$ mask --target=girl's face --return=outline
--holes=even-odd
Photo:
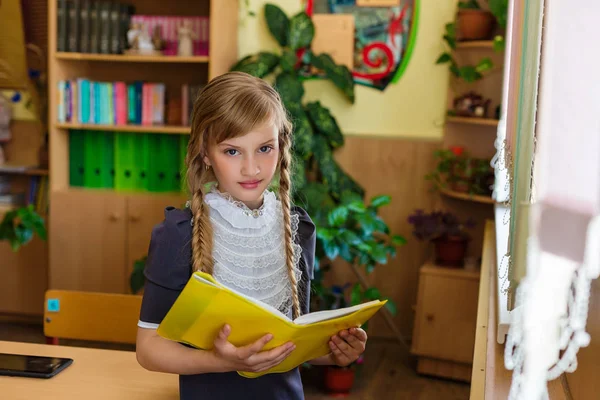
[[[235,138],[226,140],[216,145],[210,146],[207,156],[204,158],[204,162],[212,167],[221,192],[226,192],[252,209],[258,208],[262,203],[262,195],[271,182],[275,173],[278,164],[279,156],[278,131],[272,123],[267,123],[250,131],[245,135]]]

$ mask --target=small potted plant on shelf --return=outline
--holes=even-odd
[[[33,205],[29,205],[8,211],[0,223],[0,241],[5,240],[9,241],[12,250],[16,252],[20,247],[24,246],[33,239],[34,234],[41,238],[42,240],[46,240],[47,236],[47,232],[43,218],[34,210]]]
[[[490,39],[495,25],[495,20],[494,16],[491,12],[482,9],[476,0],[466,0],[458,3],[457,23],[458,27],[458,36],[460,40],[481,40]]]
[[[433,243],[435,247],[435,262],[439,265],[446,266],[459,267],[463,265],[469,241],[472,238],[467,230],[473,228],[475,224],[473,220],[469,219],[465,221],[461,221],[457,216],[449,212],[439,211],[434,211],[427,213],[417,208],[413,214],[408,217],[408,221],[413,227],[413,234],[416,239],[423,241],[429,241]]]
[[[432,173],[426,175],[426,179],[433,181],[435,188],[447,188],[455,192],[466,193],[473,195],[491,196],[492,191],[492,187],[494,183],[494,172],[489,159],[471,157],[469,153],[461,146],[452,146],[452,147],[435,151],[434,155],[438,160],[436,168]]]

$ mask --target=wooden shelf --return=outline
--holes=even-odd
[[[68,123],[55,123],[53,127],[60,129],[70,129],[93,130],[112,131],[129,132],[148,133],[171,134],[189,134],[191,127],[187,126],[172,126],[166,125],[160,126],[138,125],[114,125],[92,124]]]
[[[456,47],[459,48],[486,48],[493,49],[494,45],[494,41],[492,40],[479,40],[475,41],[462,41],[464,42],[458,41],[456,43]]]
[[[129,62],[152,63],[209,63],[209,56],[192,56],[188,57],[172,56],[152,56],[132,55],[110,54],[74,53],[76,52],[57,52],[55,57],[59,60],[92,61],[117,62]]]
[[[461,200],[474,202],[486,204],[494,204],[497,202],[492,198],[487,196],[468,194],[466,193],[456,192],[449,189],[440,187],[439,189],[442,194],[449,197]]]
[[[13,175],[17,175],[40,176],[47,176],[49,175],[49,171],[47,169],[31,168],[23,170],[3,170],[1,165],[0,168],[0,175],[5,175],[9,174]]]
[[[467,124],[483,125],[488,126],[497,126],[500,120],[489,118],[466,117],[448,116],[445,121],[449,122]]]

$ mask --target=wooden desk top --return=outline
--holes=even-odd
[[[178,376],[147,371],[139,365],[134,352],[108,350],[0,341],[0,352],[21,354],[73,358],[73,363],[59,374],[49,379],[43,379],[0,376],[0,390],[2,400],[21,400],[42,399],[46,400],[91,399],[163,400],[179,399]]]

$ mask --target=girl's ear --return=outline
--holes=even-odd
[[[203,160],[205,164],[206,165],[210,166],[211,164],[209,159],[208,156],[204,156]]]

